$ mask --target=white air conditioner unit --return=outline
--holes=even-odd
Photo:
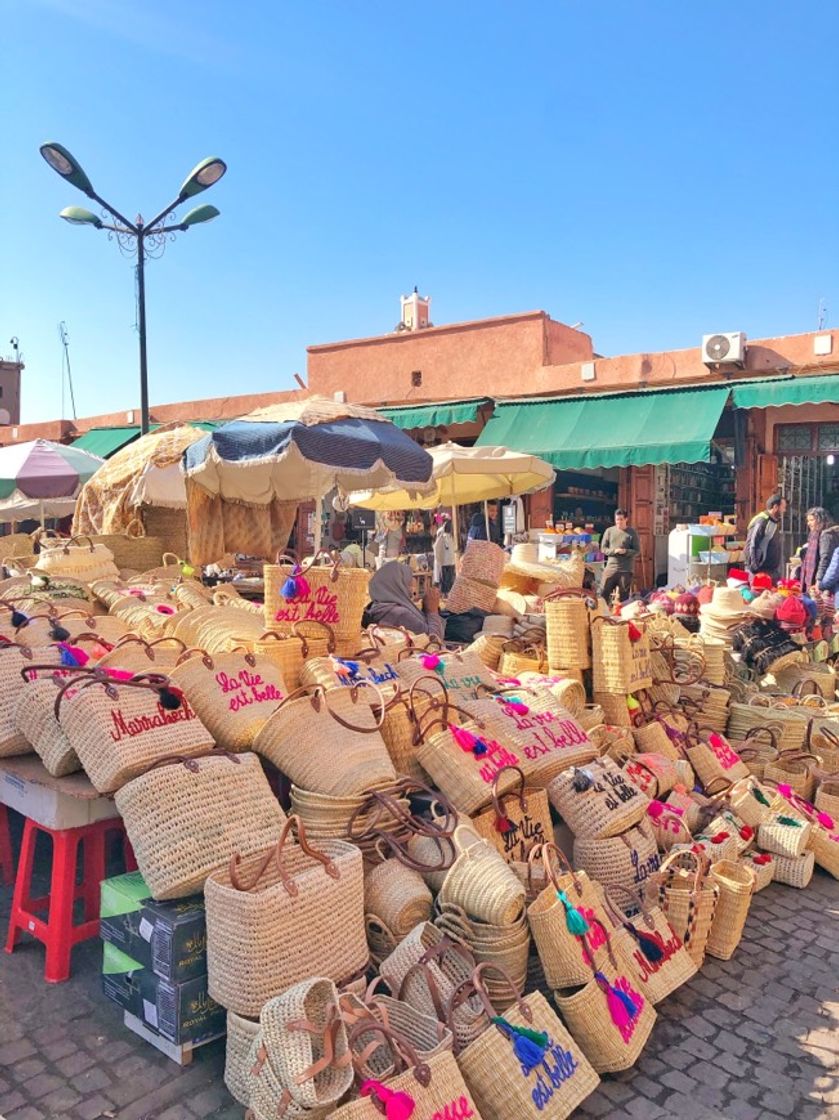
[[[746,334],[742,332],[732,332],[704,335],[702,339],[701,352],[702,362],[708,366],[731,365],[742,367],[745,363],[746,351]]]

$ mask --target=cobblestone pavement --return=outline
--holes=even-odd
[[[647,1047],[633,1071],[607,1078],[576,1115],[621,1120],[712,1120],[839,1119],[839,883],[818,870],[810,888],[803,891],[774,885],[755,897],[743,942],[731,962],[708,961],[699,975],[659,1006],[659,1018]],[[121,1014],[99,991],[100,946],[91,941],[75,950],[73,976],[67,984],[53,986],[43,983],[43,949],[28,940],[10,957],[0,953],[0,1114],[8,1120],[94,1120],[115,1117],[125,1120],[190,1120],[195,1117],[241,1120],[242,1111],[227,1094],[222,1081],[223,1041],[199,1049],[191,1067],[180,1068],[122,1027]],[[0,926],[5,936],[10,891],[0,890]]]

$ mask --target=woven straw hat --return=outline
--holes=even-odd
[[[520,575],[547,583],[562,582],[562,576],[558,574],[557,569],[550,564],[538,561],[538,546],[534,543],[521,543],[514,546],[506,570]]]
[[[719,586],[714,588],[713,595],[711,602],[700,606],[700,613],[725,621],[732,620],[745,614],[746,606],[739,589]]]

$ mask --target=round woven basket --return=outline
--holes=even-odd
[[[364,908],[368,940],[374,960],[380,960],[391,953],[398,942],[420,923],[430,919],[432,904],[432,896],[421,875],[396,859],[389,859],[367,870],[364,877]]]
[[[525,907],[524,886],[500,854],[481,839],[474,843],[469,843],[456,858],[446,876],[439,893],[439,902],[452,904],[461,908],[474,919],[496,925],[511,925],[520,919]]]
[[[547,637],[547,652],[549,664],[552,669],[572,668],[585,669],[591,666],[591,637],[590,606],[581,593],[575,590],[559,590],[545,598],[545,610]]]
[[[586,871],[591,878],[606,886],[616,885],[627,887],[636,891],[643,887],[649,878],[654,875],[661,863],[654,835],[645,819],[619,836],[604,839],[575,837],[573,847],[573,862],[576,867]]]
[[[774,881],[800,889],[807,887],[813,876],[815,861],[815,852],[811,849],[798,857],[773,855],[774,871]]]

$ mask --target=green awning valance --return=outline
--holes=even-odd
[[[72,446],[81,449],[105,459],[112,455],[121,448],[138,437],[141,430],[139,426],[121,426],[113,427],[93,428],[74,441]]]
[[[826,403],[839,403],[839,374],[831,374],[824,376],[806,376],[748,382],[739,385],[735,383],[732,387],[732,398],[734,406],[738,408],[761,408],[794,405]]]
[[[550,400],[523,400],[496,404],[494,414],[477,440],[477,444],[497,444],[538,455],[558,469],[592,468],[703,461],[710,459],[710,443],[727,401],[729,387],[723,386],[680,390],[658,390]]]
[[[421,405],[378,409],[381,414],[400,428],[408,430],[429,427],[450,426],[456,424],[472,423],[478,420],[481,408],[491,403],[488,397],[465,400],[423,404]]]

